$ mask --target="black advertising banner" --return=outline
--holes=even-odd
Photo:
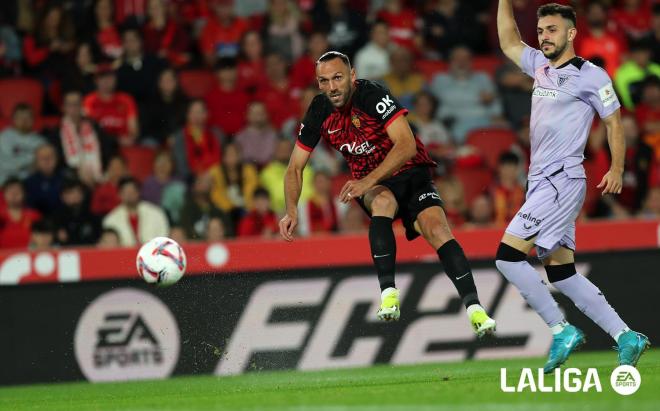
[[[186,277],[174,287],[163,289],[149,287],[140,281],[109,281],[0,287],[0,385],[75,380],[105,381],[167,377],[171,375],[194,374],[232,375],[258,370],[291,369],[305,370],[363,366],[379,363],[397,364],[546,355],[551,334],[543,322],[495,269],[492,261],[473,262],[474,275],[482,302],[498,322],[497,338],[477,342],[451,281],[444,275],[440,264],[425,263],[401,265],[397,268],[397,285],[401,291],[401,321],[383,324],[374,318],[379,302],[377,279],[372,267],[335,268]],[[653,306],[658,293],[657,268],[660,264],[659,250],[580,255],[575,266],[598,286],[629,326],[647,334],[653,342],[660,340],[660,331]],[[583,315],[568,299],[552,290],[570,322],[586,331],[588,342],[584,349],[610,349],[614,341]]]

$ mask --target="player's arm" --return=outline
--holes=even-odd
[[[522,68],[522,55],[526,45],[522,40],[516,23],[514,17],[512,5],[512,0],[499,0],[497,15],[497,27],[500,46],[504,54],[518,66]]]
[[[340,198],[342,202],[348,202],[353,198],[360,197],[379,182],[389,177],[398,170],[409,160],[415,156],[417,152],[416,143],[413,133],[404,115],[399,115],[387,126],[386,131],[390,139],[394,144],[381,164],[360,180],[351,180],[345,184],[340,193]]]
[[[293,241],[293,234],[298,222],[297,207],[302,189],[303,179],[303,171],[310,157],[310,152],[296,145],[293,150],[290,159],[285,175],[284,182],[285,199],[286,215],[280,220],[279,225],[280,233],[283,238],[288,241]]]
[[[612,193],[613,194],[620,194],[622,187],[622,177],[624,169],[625,149],[625,142],[621,120],[620,110],[618,108],[613,114],[603,119],[607,133],[608,144],[610,148],[611,156],[611,165],[609,171],[603,177],[597,188],[603,188],[602,194]]]

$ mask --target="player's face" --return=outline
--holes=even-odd
[[[570,42],[572,42],[576,34],[576,29],[569,23],[559,15],[551,15],[540,18],[537,25],[537,32],[540,48],[545,57],[551,60],[555,60],[561,56],[567,48]]]
[[[353,83],[356,77],[354,69],[350,69],[341,59],[337,58],[317,64],[316,72],[319,88],[336,108],[340,108],[347,104],[353,92]]]

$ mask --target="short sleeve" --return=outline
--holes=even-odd
[[[534,74],[536,69],[542,66],[548,62],[547,58],[543,54],[540,50],[533,48],[527,45],[523,50],[521,61],[521,67],[524,73],[534,78]]]
[[[401,115],[405,115],[409,112],[393,97],[391,92],[386,88],[369,81],[365,86],[364,93],[360,103],[362,110],[370,116],[374,118],[386,129],[391,122]]]
[[[620,103],[614,89],[610,78],[605,71],[598,67],[593,67],[581,78],[585,79],[584,89],[582,92],[583,98],[597,111],[600,118],[605,118],[613,114],[616,110],[620,108]]]
[[[297,141],[297,145],[301,148],[309,152],[313,151],[320,138],[321,127],[327,116],[324,109],[323,99],[326,98],[322,95],[317,95],[312,101],[300,125]]]

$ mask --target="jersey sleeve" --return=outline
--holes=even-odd
[[[409,112],[396,100],[388,89],[374,83],[372,83],[365,87],[363,98],[361,100],[362,110],[370,116],[374,118],[386,129],[391,122],[401,115],[405,115]]]
[[[313,151],[314,148],[320,139],[320,135],[321,127],[325,119],[322,101],[321,99],[326,98],[323,96],[318,94],[312,101],[301,123],[296,144],[301,148],[309,152]]]
[[[585,79],[584,88],[581,93],[584,99],[597,111],[600,118],[605,118],[613,114],[616,110],[620,108],[620,103],[614,90],[612,82],[610,78],[604,70],[598,67],[593,67],[583,78]]]
[[[543,54],[540,50],[533,48],[527,45],[523,50],[521,61],[521,67],[524,73],[534,78],[534,74],[537,68],[542,66],[548,62],[547,58]]]

